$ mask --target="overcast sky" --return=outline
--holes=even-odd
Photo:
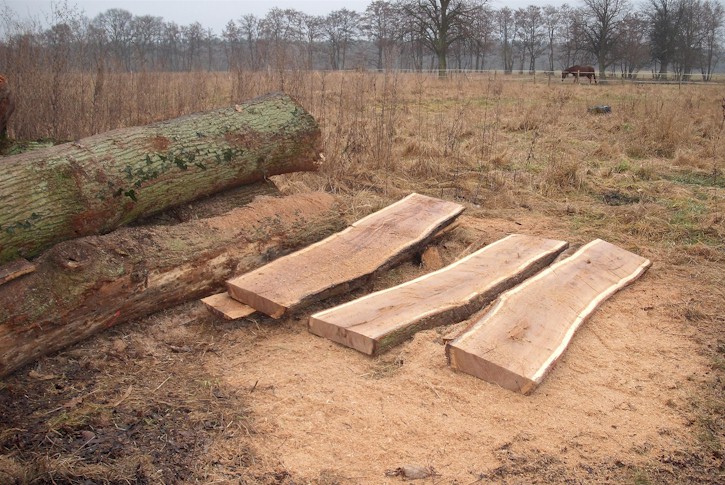
[[[261,0],[255,1],[241,0],[67,0],[68,5],[74,5],[85,12],[88,17],[93,18],[98,14],[112,8],[126,9],[135,15],[150,15],[163,17],[164,21],[173,21],[181,25],[187,25],[197,21],[205,27],[211,27],[219,34],[228,21],[250,13],[262,18],[272,7],[291,8],[313,15],[324,15],[343,8],[363,12],[372,0]],[[48,19],[52,4],[58,4],[63,0],[0,0],[0,5],[5,4],[21,18],[31,17],[42,20]],[[542,5],[546,4],[561,5],[563,0],[538,1],[534,0],[493,0],[488,3],[498,9],[505,5],[515,8],[535,4]],[[579,0],[570,0],[569,4],[576,4]]]

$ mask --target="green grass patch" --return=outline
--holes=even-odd
[[[664,178],[670,181],[681,184],[701,186],[706,187],[712,187],[725,188],[725,176],[717,171],[712,173],[690,172],[684,172],[664,175]]]

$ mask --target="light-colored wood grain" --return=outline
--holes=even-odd
[[[201,300],[211,312],[228,320],[236,320],[250,315],[256,311],[254,309],[231,298],[226,291],[218,294],[212,295],[202,299]]]
[[[304,249],[281,258],[246,274],[226,281],[228,292],[233,298],[275,318],[279,318],[287,311],[361,286],[375,273],[397,264],[423,247],[428,240],[450,223],[464,210],[459,204],[414,193],[395,203],[356,222],[346,229]]]
[[[500,293],[531,276],[550,263],[567,246],[567,242],[522,235],[509,235],[446,267],[395,287],[380,291],[311,316],[309,322],[309,330],[314,334],[325,337],[369,355],[375,355],[397,344],[421,330],[452,323],[465,319],[491,301]]]
[[[20,259],[1,265],[0,266],[0,285],[10,281],[26,274],[32,273],[36,270],[36,266],[25,259]]]
[[[503,294],[489,312],[445,347],[449,362],[452,367],[508,389],[527,394],[535,389],[565,350],[579,326],[591,315],[600,304],[617,291],[641,276],[651,264],[649,260],[602,240],[595,240],[579,249],[575,254],[554,264],[537,275]]]

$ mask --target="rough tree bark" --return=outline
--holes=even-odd
[[[79,141],[6,158],[0,161],[0,263],[20,257],[30,258],[56,242],[81,236],[106,233],[131,221],[224,189],[283,173],[315,169],[319,153],[320,131],[314,119],[298,104],[286,95],[273,93],[230,108],[191,115],[142,127],[126,128],[90,137]]]
[[[330,235],[345,225],[333,197],[322,192],[278,198],[260,197],[250,204],[220,216],[167,226],[146,226],[121,228],[107,235],[85,237],[59,243],[38,258],[36,271],[0,286],[0,377],[41,356],[81,340],[99,330],[219,291],[226,279],[261,266],[270,260]]]

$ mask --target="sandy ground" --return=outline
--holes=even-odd
[[[230,346],[206,362],[209,372],[220,377],[230,388],[249,391],[248,400],[259,434],[252,442],[267,467],[277,467],[304,482],[331,476],[348,483],[396,483],[401,478],[392,472],[404,466],[426,467],[435,483],[469,483],[493,477],[507,467],[506,474],[526,473],[527,467],[540,469],[542,481],[607,479],[609,469],[646,467],[653,462],[670,460],[693,445],[686,409],[688,399],[707,370],[707,362],[699,356],[692,338],[694,329],[683,322],[670,304],[683,298],[661,262],[657,261],[642,279],[605,302],[580,330],[556,367],[532,396],[523,396],[450,369],[445,360],[443,335],[456,329],[442,328],[419,333],[414,339],[380,357],[371,358],[307,333],[305,316],[277,323],[264,319],[242,323],[230,332]],[[526,231],[519,221],[467,219],[464,223],[490,241],[509,231]],[[410,263],[390,279],[406,280],[424,271]],[[441,249],[448,258],[459,249],[454,242]],[[377,282],[382,288],[391,281]]]
[[[32,481],[27,462],[42,470],[63,470],[64,483],[129,483],[348,483],[371,484],[399,483],[407,477],[438,484],[505,483],[595,483],[711,482],[722,476],[722,456],[706,454],[697,437],[695,403],[712,372],[697,327],[682,313],[692,293],[689,269],[653,258],[653,266],[642,278],[607,300],[580,329],[558,363],[534,394],[525,397],[447,367],[443,342],[462,328],[462,323],[426,331],[375,359],[308,333],[306,315],[373,290],[385,288],[427,272],[417,261],[406,263],[376,280],[372,287],[321,304],[279,322],[257,314],[237,322],[221,321],[196,301],[107,332],[22,370],[6,380],[0,398],[8,423],[0,434],[0,462],[17,484]],[[562,238],[577,246],[589,238],[569,232],[558,218],[522,214],[504,219],[472,213],[437,244],[446,264],[511,232]]]

